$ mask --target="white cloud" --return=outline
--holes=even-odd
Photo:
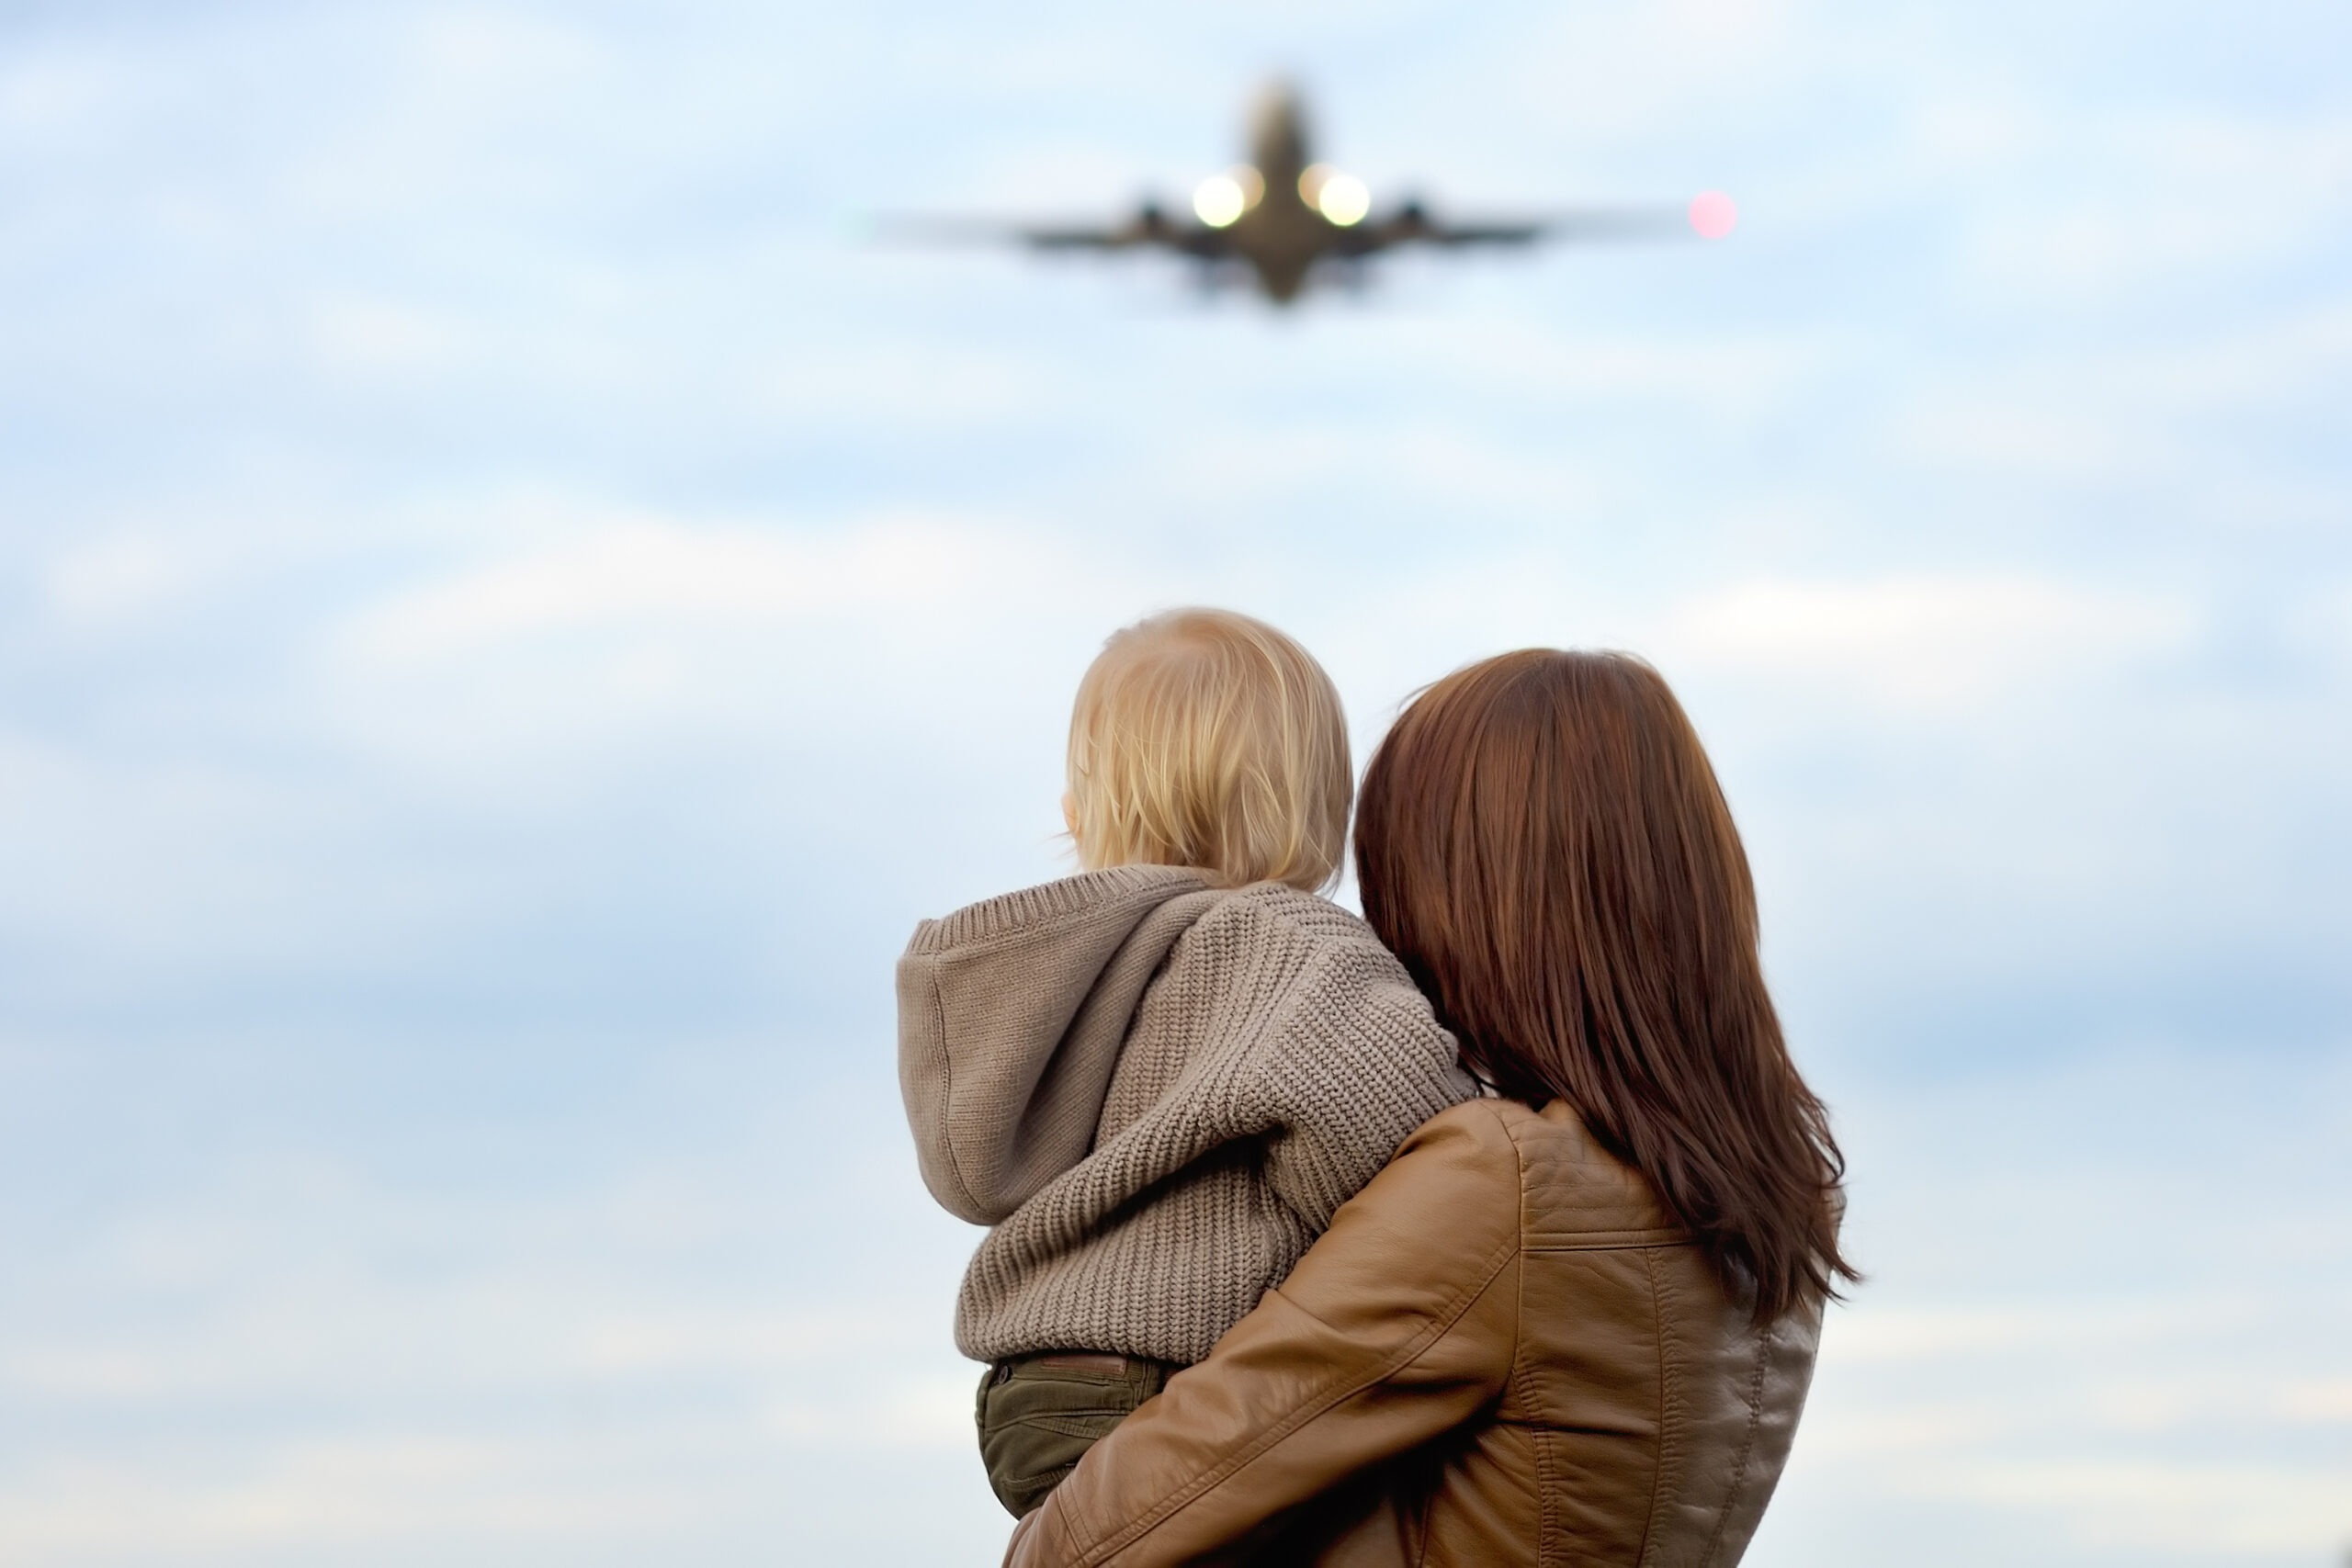
[[[397,1433],[295,1444],[238,1463],[224,1476],[159,1475],[130,1465],[46,1465],[35,1471],[25,1491],[0,1495],[0,1539],[46,1562],[254,1561],[254,1554],[295,1551],[342,1552],[379,1543],[469,1538],[469,1545],[593,1540],[614,1530],[677,1525],[691,1516],[694,1502],[671,1481],[644,1474],[587,1478],[548,1473],[543,1454],[525,1442],[435,1433]]]
[[[97,54],[11,49],[11,61],[0,72],[0,127],[52,146],[57,139],[95,120],[119,98],[124,85],[119,68]]]
[[[576,629],[836,619],[882,612],[895,618],[967,605],[1040,581],[1041,551],[1035,542],[945,522],[908,521],[854,526],[831,534],[742,527],[699,528],[650,520],[599,525],[581,539],[458,573],[441,582],[407,592],[361,615],[352,630],[354,644],[362,653],[389,661],[444,658],[507,641]]]
[[[1973,228],[1966,259],[1978,275],[2024,297],[2077,300],[2096,291],[2191,280],[2309,251],[2342,219],[2352,173],[2352,122],[2338,117],[2305,122],[2177,112],[2162,116],[2086,117],[2042,125],[2040,134],[2007,143],[2011,174],[2023,179],[2023,190]]]
[[[1914,1482],[1917,1495],[2046,1512],[2071,1536],[2085,1542],[2179,1553],[2190,1551],[2314,1554],[2336,1546],[2346,1521],[2344,1507],[2330,1495],[2340,1477],[2332,1466],[2205,1462],[2039,1460],[1957,1465],[1943,1480]]]
[[[810,723],[863,734],[866,743],[919,726],[958,735],[1036,705],[1075,678],[1091,642],[1148,603],[1146,591],[1059,538],[984,522],[915,516],[844,524],[828,530],[588,514],[565,533],[444,574],[356,611],[328,638],[319,702],[334,728],[374,749],[459,761],[546,767],[563,748],[614,740],[653,726],[696,725],[742,740],[806,741]]]
[[[2279,1412],[2290,1419],[2352,1427],[2352,1377],[2308,1382],[2289,1390],[2279,1403]]]
[[[1819,1387],[1804,1427],[1792,1494],[1796,1508],[1883,1509],[1891,1496],[1959,1506],[1971,1520],[2017,1519],[2075,1542],[2131,1545],[2170,1556],[2240,1553],[2292,1560],[2335,1545],[2347,1524],[2327,1458],[2352,1434],[2352,1414],[2324,1325],[2338,1305],[2329,1295],[2273,1289],[2261,1300],[2148,1298],[2068,1303],[2034,1291],[2010,1292],[2011,1304],[1967,1312],[1883,1303],[1867,1284],[1827,1327]],[[1966,1543],[1952,1542],[1961,1556],[1928,1553],[1921,1562],[1966,1561]],[[1915,1209],[1914,1224],[1939,1223]]]
[[[1902,413],[1893,434],[1899,449],[1940,467],[1982,475],[1990,472],[2027,475],[2039,479],[2146,479],[2162,460],[2152,432],[2120,419],[2113,404],[2055,398],[2048,382],[2036,380],[2018,389],[2015,397],[1980,391],[1964,401],[1948,392]]]
[[[531,1198],[487,1197],[476,1185],[376,1179],[348,1161],[247,1156],[240,1176],[86,1229],[62,1267],[8,1299],[0,1403],[44,1441],[0,1473],[0,1533],[14,1562],[507,1562],[626,1546],[634,1561],[721,1558],[782,1529],[828,1561],[838,1540],[930,1562],[1001,1529],[970,1446],[970,1370],[947,1342],[948,1302],[972,1231],[930,1206],[900,1150],[883,1074],[859,1074],[855,1091],[808,1087],[805,1063],[779,1065],[767,1047],[716,1049],[639,1081],[653,1103],[689,1112],[695,1155],[631,1155],[609,1179],[560,1180]],[[197,1445],[117,1439],[186,1424],[205,1433]],[[872,1508],[910,1485],[925,1505],[906,1517]],[[838,1213],[800,1201],[820,1186],[840,1195]],[[868,1228],[888,1236],[887,1251],[870,1254]]]
[[[331,368],[361,372],[444,370],[461,365],[469,357],[471,333],[445,314],[399,301],[355,297],[319,299],[309,310],[308,333],[313,353]]]
[[[2196,483],[2211,489],[2233,513],[2256,520],[2287,509],[2275,500],[2260,470],[2245,463],[2241,429],[2217,416],[2256,419],[2321,394],[2352,370],[2352,308],[2334,302],[2208,338],[2100,353],[2005,358],[1997,367],[1940,382],[1894,413],[1890,433],[1895,452],[1962,476],[2098,481],[2140,492]]]
[[[2031,687],[2064,684],[2183,647],[2198,629],[2198,616],[2189,603],[2177,596],[2135,595],[2023,576],[1911,577],[1860,582],[1760,580],[1706,592],[1673,609],[1663,631],[1671,653],[1717,673],[1794,676],[1901,709],[1973,709]]]
[[[120,536],[70,550],[54,564],[50,574],[50,600],[56,612],[69,623],[107,625],[126,622],[155,607],[189,581],[189,564],[160,539],[146,536]]]
[[[914,1379],[886,1373],[850,1397],[818,1403],[788,1397],[774,1404],[766,1413],[766,1426],[774,1434],[797,1447],[818,1449],[875,1449],[900,1459],[910,1450],[935,1450],[969,1463],[974,1446],[973,1416],[974,1374],[957,1372]],[[876,1362],[888,1364],[896,1347],[877,1347],[869,1353]]]
[[[1997,1070],[1987,1064],[1892,1093],[1826,1083],[1853,1168],[1848,1240],[1870,1277],[1829,1316],[1815,1387],[1790,1474],[1756,1560],[1761,1564],[1871,1560],[1898,1540],[1904,1561],[1939,1567],[1986,1561],[2075,1562],[2126,1548],[2126,1560],[2189,1564],[2308,1564],[2343,1548],[2352,1519],[2338,1477],[2352,1435],[2342,1323],[2352,1307],[2341,1236],[2347,1053],[2268,1059],[2254,1052],[2201,1057],[2139,1048],[2074,1065],[2041,1062],[2029,1041],[2025,1064]],[[2228,1269],[2182,1235],[2231,1235]],[[2250,1217],[2245,1194],[2266,1195]]]

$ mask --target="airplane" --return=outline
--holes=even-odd
[[[1243,268],[1268,301],[1292,305],[1315,280],[1360,281],[1362,264],[1374,255],[1412,243],[1452,249],[1476,246],[1526,246],[1549,237],[1573,241],[1671,237],[1692,231],[1711,240],[1729,231],[1736,211],[1721,193],[1707,193],[1684,209],[1655,206],[1583,208],[1515,220],[1459,223],[1441,221],[1417,199],[1406,199],[1384,215],[1374,215],[1371,194],[1362,180],[1312,158],[1303,104],[1295,89],[1278,82],[1264,92],[1252,119],[1249,162],[1203,180],[1193,192],[1191,218],[1171,216],[1155,200],[1145,199],[1131,219],[1114,226],[1000,225],[929,221],[898,225],[899,231],[943,237],[1009,239],[1041,252],[1111,252],[1155,248],[1194,258],[1211,284]]]

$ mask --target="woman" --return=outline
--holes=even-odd
[[[1016,1531],[1007,1561],[1025,1566],[1195,1561],[1721,1568],[1742,1554],[1784,1464],[1811,1371],[1823,1301],[1854,1274],[1837,1247],[1841,1163],[1822,1108],[1791,1065],[1760,972],[1753,887],[1736,829],[1695,732],[1657,673],[1629,656],[1530,649],[1466,668],[1429,689],[1403,715],[1369,765],[1359,808],[1355,852],[1366,917],[1430,998],[1489,1096],[1424,1124],[1254,1312],[1101,1443]]]

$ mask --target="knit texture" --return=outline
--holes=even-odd
[[[1046,1350],[1102,1350],[1182,1363],[1196,1361],[1287,1272],[1332,1217],[1426,1119],[1477,1092],[1426,1000],[1363,920],[1324,899],[1273,883],[1218,891],[1182,868],[1112,867],[987,901],[920,926],[898,968],[901,1084],[926,1185],[951,1213],[990,1227],[966,1274],[956,1315],[958,1349],[980,1361]]]

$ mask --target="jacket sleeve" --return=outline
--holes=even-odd
[[[1180,1563],[1233,1548],[1286,1512],[1367,1469],[1470,1421],[1501,1397],[1517,1351],[1521,1188],[1516,1147],[1492,1103],[1472,1103],[1443,1112],[1410,1137],[1386,1169],[1343,1208],[1287,1280],[1220,1340],[1206,1360],[1172,1377],[1166,1390],[1114,1429],[1016,1530],[1005,1561],[1017,1568]]]

